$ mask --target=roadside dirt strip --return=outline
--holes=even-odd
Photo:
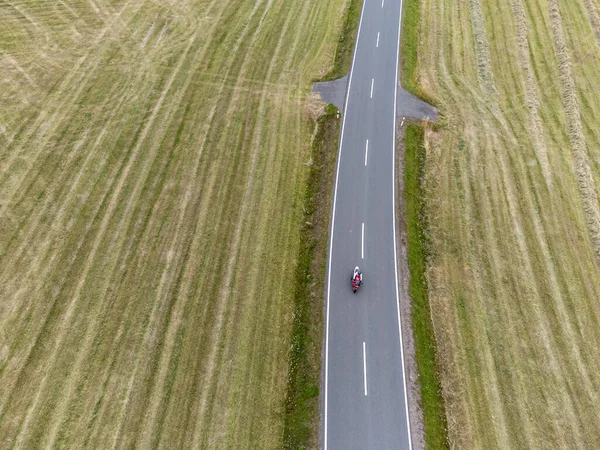
[[[426,178],[431,257],[429,271],[430,297],[446,406],[451,448],[600,448],[600,303],[600,205],[598,199],[600,175],[600,91],[600,33],[597,4],[589,1],[521,0],[502,1],[460,0],[422,0],[418,77],[420,88],[439,105],[441,126],[426,130],[427,161]]]
[[[0,447],[141,448],[277,448],[281,445],[300,220],[314,126],[306,104],[311,80],[329,70],[346,1],[206,0],[155,3],[142,0],[63,0],[47,3],[13,0],[4,2],[0,19],[0,306]]]

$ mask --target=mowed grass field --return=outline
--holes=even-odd
[[[307,100],[311,78],[324,74],[331,64],[346,1],[224,0],[168,1],[128,0],[9,0],[0,2],[0,448],[278,448],[282,440],[295,278],[303,198],[314,125]]]
[[[439,127],[426,129],[427,162],[426,181],[431,259],[428,274],[430,297],[451,448],[561,448],[600,449],[600,206],[598,199],[600,176],[600,3],[596,0],[422,0],[417,81],[424,94],[436,101],[443,116]]]

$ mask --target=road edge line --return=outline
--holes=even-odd
[[[324,382],[325,386],[324,403],[324,432],[323,434],[324,450],[327,450],[327,428],[328,410],[327,406],[328,396],[328,344],[330,305],[330,289],[331,267],[335,218],[335,214],[337,197],[337,192],[342,153],[346,114],[348,104],[353,72],[355,63],[356,54],[358,46],[363,17],[366,6],[367,0],[363,0],[362,8],[357,33],[353,54],[345,100],[338,154],[332,211],[331,218],[330,245],[328,259],[327,282],[327,296],[326,319],[325,348],[325,378]]]
[[[397,110],[397,97],[400,51],[400,44],[402,21],[403,0],[400,0],[399,22],[397,44],[397,53],[394,95],[393,128],[393,149],[392,153],[393,161],[392,167],[393,181],[392,189],[393,221],[394,251],[395,277],[396,300],[398,324],[400,348],[401,353],[402,371],[402,375],[404,387],[404,398],[406,417],[408,441],[410,450],[412,450],[412,441],[408,401],[405,364],[404,357],[399,295],[398,284],[398,268],[397,247],[396,224],[396,199],[395,195],[396,189],[396,173],[395,169],[396,163],[396,140]]]

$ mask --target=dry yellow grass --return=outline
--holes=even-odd
[[[431,306],[439,353],[443,390],[446,401],[450,444],[454,448],[600,448],[600,205],[597,198],[600,175],[600,24],[597,0],[558,1],[554,0],[423,0],[419,55],[419,84],[429,96],[437,100],[443,115],[441,130],[428,129],[425,139],[428,153],[427,184],[433,255],[429,270]]]
[[[7,0],[0,11],[0,333],[0,447],[140,448],[276,448],[281,439],[296,255],[304,185],[313,126],[304,104],[312,78],[332,59],[343,1],[213,0],[152,2],[144,0],[61,0],[54,2]]]

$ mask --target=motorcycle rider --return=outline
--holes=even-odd
[[[362,283],[362,272],[359,270],[355,270],[354,275],[352,279],[353,284],[358,288]]]

